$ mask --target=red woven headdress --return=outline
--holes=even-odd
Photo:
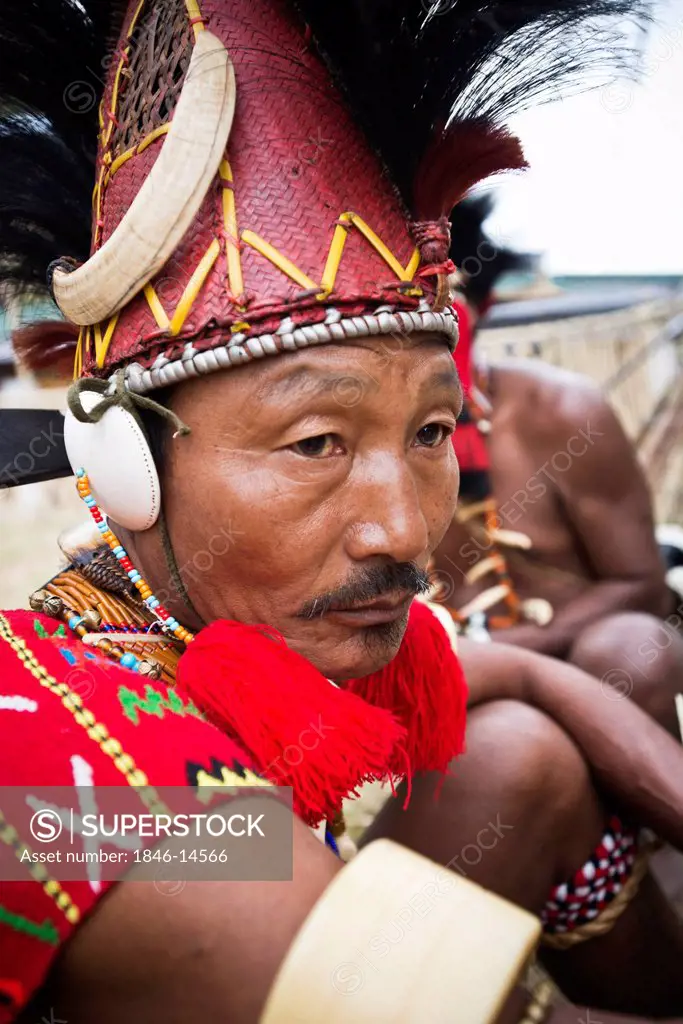
[[[77,369],[97,375],[127,364],[132,388],[142,390],[282,351],[364,334],[421,329],[442,332],[454,341],[457,329],[451,313],[430,313],[433,283],[418,277],[420,260],[404,209],[380,163],[345,108],[301,18],[283,0],[169,0],[160,16],[158,5],[136,1],[130,4],[112,60],[102,108],[95,198],[94,251],[108,242],[171,137],[174,117],[184,91],[196,84],[203,88],[212,53],[191,65],[193,49],[207,32],[225,48],[234,67],[236,110],[229,141],[197,216],[164,268],[122,309],[81,331]]]

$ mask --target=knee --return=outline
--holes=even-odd
[[[583,863],[599,839],[604,819],[604,811],[592,783],[589,768],[580,751],[566,733],[550,718],[530,706],[512,701],[501,701],[478,707],[471,716],[466,759],[476,758],[469,766],[468,785],[485,790],[487,807],[504,808],[504,822],[514,833],[522,849],[520,864],[528,866],[528,857],[532,857],[539,873],[539,898],[544,898],[548,888],[570,876],[579,864]]]
[[[591,786],[588,768],[581,753],[567,734],[553,720],[534,708],[516,701],[497,701],[477,707],[471,714],[468,732],[468,773],[489,779],[487,788],[494,787],[502,805],[515,807],[524,816],[540,816],[556,822],[582,802]]]
[[[575,641],[571,649],[570,660],[579,667],[591,674],[601,676],[614,668],[618,668],[642,646],[646,639],[664,625],[661,621],[647,614],[637,613],[622,613],[604,617],[586,628]]]
[[[402,810],[392,800],[365,840],[386,835],[538,914],[552,886],[565,880],[584,862],[600,837],[603,815],[582,755],[562,729],[540,712],[516,701],[499,701],[477,706],[469,717],[466,754],[457,760],[446,779],[437,779],[432,775],[415,778],[408,810]]]
[[[604,618],[586,629],[573,645],[569,660],[584,671],[597,677],[614,690],[616,698],[628,696],[664,726],[671,729],[674,722],[673,700],[675,693],[683,689],[683,642],[674,628],[656,617],[639,613],[624,613]]]

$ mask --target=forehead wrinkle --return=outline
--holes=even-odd
[[[294,399],[303,398],[333,392],[344,385],[355,384],[365,391],[370,387],[377,389],[379,385],[371,376],[363,373],[361,377],[349,371],[333,371],[311,364],[307,364],[288,371],[274,380],[262,381],[255,396],[260,400],[284,397]]]

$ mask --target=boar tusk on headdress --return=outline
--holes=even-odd
[[[107,242],[82,266],[70,272],[57,264],[53,269],[52,288],[55,300],[66,318],[80,326],[95,324],[111,316],[128,303],[166,264],[195,218],[214,179],[224,155],[235,113],[236,87],[233,64],[222,42],[206,30],[200,33],[194,47],[186,79],[168,135],[154,166],[129,209]]]

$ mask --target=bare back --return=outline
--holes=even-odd
[[[663,615],[667,600],[662,567],[656,544],[649,491],[634,451],[600,389],[585,378],[535,361],[517,361],[489,366],[482,382],[492,410],[489,444],[492,488],[497,512],[496,527],[526,535],[532,541],[530,550],[505,546],[504,551],[514,586],[520,598],[545,598],[556,610],[578,599],[597,585],[616,583],[622,585],[624,606]],[[436,556],[437,569],[452,593],[447,603],[456,609],[496,581],[490,574],[471,585],[464,576],[491,554],[491,546],[476,528],[454,521]]]

